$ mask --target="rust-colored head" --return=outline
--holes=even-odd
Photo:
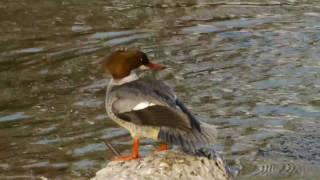
[[[125,77],[129,75],[131,71],[137,68],[147,68],[151,70],[157,70],[165,68],[165,66],[158,64],[151,63],[148,58],[146,54],[138,50],[126,50],[122,49],[124,50],[118,50],[113,53],[103,61],[103,70],[106,71],[110,72],[113,78],[116,79],[120,79]]]

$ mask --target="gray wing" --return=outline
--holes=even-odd
[[[164,127],[182,129],[180,130],[186,131],[190,130],[197,126],[199,123],[183,105],[180,101],[177,100],[171,88],[161,81],[155,80],[138,80],[125,84],[127,85],[114,87],[111,93],[115,96],[115,101],[112,106],[113,110],[117,116],[123,120],[139,125]],[[151,105],[144,108],[139,109],[135,109],[139,103],[148,103]]]
[[[180,129],[186,131],[190,130],[191,128],[190,124],[187,122],[186,117],[179,113],[178,113],[173,109],[169,107],[161,105],[154,105],[141,110],[136,110],[128,112],[123,112],[116,115],[123,120],[136,124],[140,125],[149,126],[170,127]]]
[[[197,149],[206,145],[213,143],[217,134],[216,127],[197,120],[183,104],[183,103],[178,100],[169,86],[160,81],[154,80],[138,80],[127,84],[124,86],[118,86],[113,89],[111,93],[115,100],[112,105],[113,111],[120,119],[140,125],[151,126],[156,126],[161,127],[157,138],[161,141],[180,146],[185,152],[196,152]],[[132,110],[141,102],[146,102],[150,103],[150,106],[136,110]]]

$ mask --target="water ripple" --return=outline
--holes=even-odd
[[[0,117],[0,122],[7,122],[18,121],[30,118],[32,116],[27,115],[23,112],[17,112],[17,113],[5,116]]]

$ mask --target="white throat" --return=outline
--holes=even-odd
[[[129,75],[123,78],[119,79],[113,79],[110,81],[110,85],[120,85],[131,82],[137,80],[138,80],[138,76],[135,74],[137,73],[131,72]]]

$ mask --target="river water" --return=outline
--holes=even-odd
[[[219,137],[214,147],[223,153],[234,172],[238,172],[237,179],[319,179],[320,159],[320,1],[303,0],[273,1],[223,1],[192,0],[182,1],[158,0],[154,1],[140,0],[135,1],[99,0],[49,0],[45,1],[9,0],[1,0],[0,6],[0,179],[36,179],[43,177],[58,179],[87,179],[108,162],[112,156],[112,152],[105,146],[104,141],[110,142],[119,150],[125,153],[130,150],[131,139],[128,133],[107,118],[104,107],[105,87],[110,76],[104,76],[99,66],[102,58],[120,46],[138,48],[144,51],[156,62],[166,64],[169,68],[156,75],[168,81],[175,89],[179,97],[194,113],[200,119],[219,126]],[[152,148],[153,142],[146,140],[142,142],[142,152],[147,153]]]

